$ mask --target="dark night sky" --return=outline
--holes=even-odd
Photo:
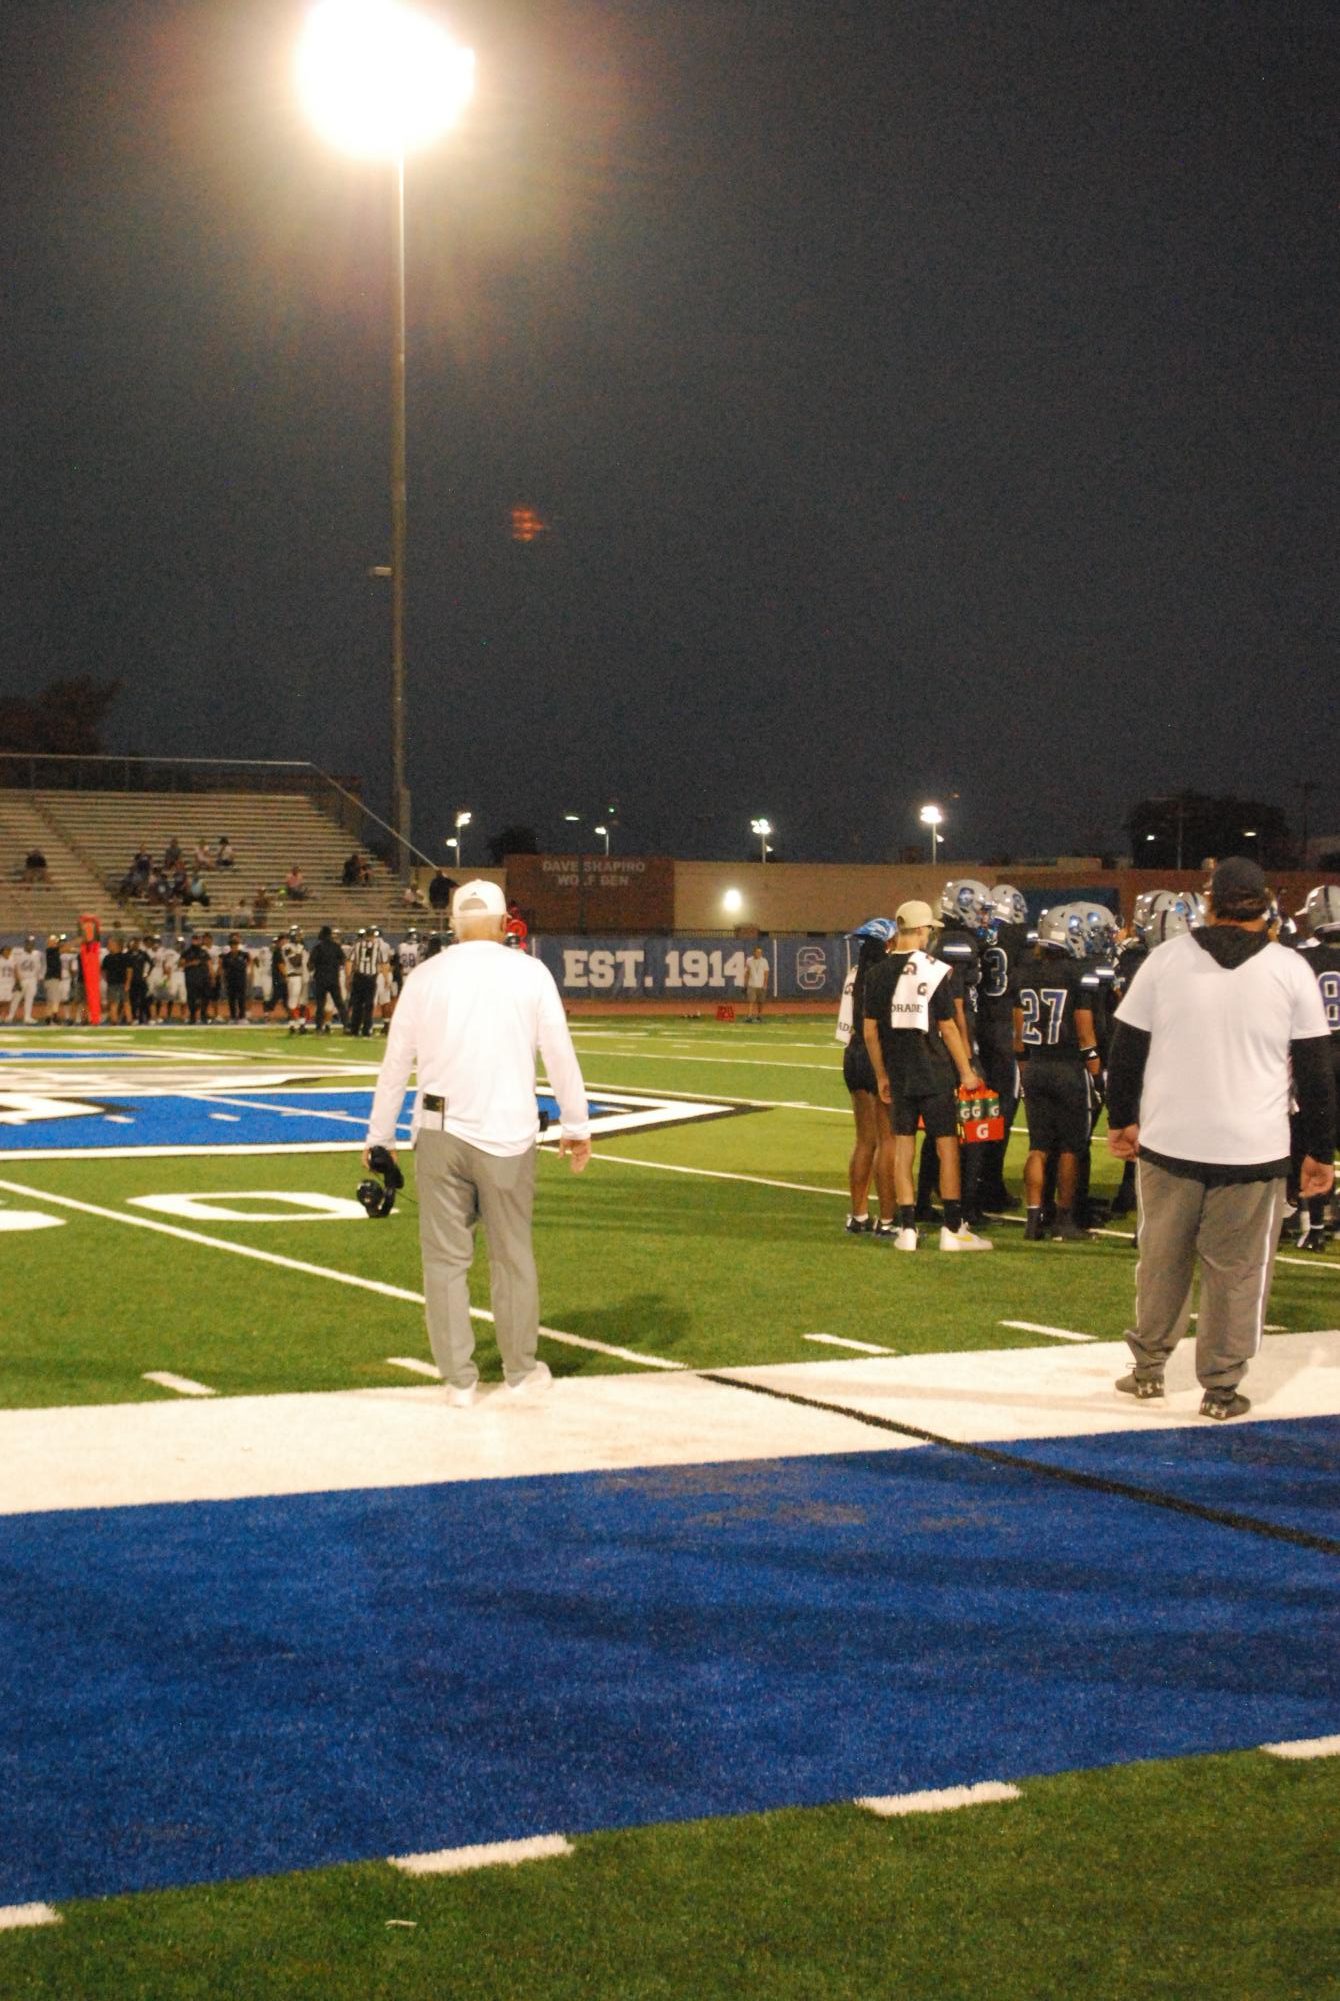
[[[1340,828],[1335,688],[1340,36],[1335,3],[817,0],[464,0],[448,17],[478,55],[479,93],[459,133],[410,171],[410,730],[417,841],[437,853],[454,806],[472,807],[478,834],[521,820],[557,846],[561,812],[620,804],[622,849],[747,854],[749,817],[767,812],[789,857],[879,859],[916,835],[916,804],[958,790],[948,853],[1046,851],[1113,837],[1134,798],[1187,785],[1273,797],[1296,822],[1299,778],[1319,780],[1312,830]],[[388,196],[380,172],[333,156],[300,119],[290,81],[301,8],[265,0],[7,0],[0,22],[3,691],[82,671],[123,678],[110,747],[185,755],[297,756],[363,775],[385,803],[386,589],[365,575],[386,554]],[[529,547],[509,539],[511,507],[533,505],[553,531]]]

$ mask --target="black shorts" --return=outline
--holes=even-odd
[[[952,1089],[938,1090],[933,1092],[900,1094],[894,1086],[890,1117],[891,1128],[895,1135],[907,1136],[916,1134],[919,1119],[924,1125],[927,1139],[933,1141],[957,1136],[958,1130],[955,1098]]]
[[[1030,1152],[1082,1154],[1088,1146],[1091,1126],[1089,1082],[1086,1070],[1078,1063],[1034,1061],[1023,1066],[1024,1097]]]
[[[842,1068],[844,1085],[850,1093],[861,1091],[875,1095],[879,1089],[868,1051],[861,1036],[855,1035],[848,1043],[844,1052]]]

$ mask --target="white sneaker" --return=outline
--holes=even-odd
[[[915,1252],[918,1247],[918,1236],[916,1230],[910,1226],[899,1230],[897,1234],[894,1246],[895,1250],[905,1252]]]
[[[478,1401],[477,1384],[471,1384],[466,1386],[448,1386],[446,1393],[446,1400],[449,1406],[455,1408],[470,1408]]]
[[[551,1371],[545,1362],[537,1361],[531,1371],[517,1383],[507,1383],[506,1388],[512,1396],[529,1398],[544,1394],[551,1387],[553,1379]]]
[[[943,1226],[940,1233],[939,1247],[941,1251],[955,1252],[964,1251],[991,1251],[994,1245],[988,1240],[977,1235],[965,1225],[955,1232]]]

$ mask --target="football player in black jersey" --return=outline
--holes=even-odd
[[[976,879],[956,879],[945,884],[939,903],[940,930],[929,955],[950,965],[953,970],[952,995],[956,1025],[970,1054],[977,1050],[977,1006],[981,975],[981,948],[989,936],[993,915],[990,888]],[[983,1221],[978,1189],[981,1170],[978,1145],[962,1149],[962,1210],[969,1227]],[[932,1198],[938,1186],[938,1159],[935,1149],[924,1146],[919,1167],[916,1207],[919,1222],[933,1219]]]
[[[1024,1181],[1028,1205],[1025,1238],[1036,1241],[1043,1237],[1044,1176],[1049,1153],[1058,1155],[1056,1215],[1049,1234],[1060,1241],[1086,1241],[1086,1234],[1074,1217],[1080,1156],[1087,1153],[1092,1123],[1092,1086],[1102,1072],[1095,1036],[1094,1009],[1099,990],[1095,974],[1084,962],[1088,942],[1081,915],[1072,905],[1045,912],[1039,923],[1037,955],[1023,962],[1013,979],[1015,1050],[1024,1072],[1024,1100],[1030,1140]]]
[[[977,1020],[980,1066],[985,1080],[999,1098],[1006,1137],[979,1146],[980,1164],[976,1196],[984,1213],[1001,1213],[1020,1208],[1019,1198],[1009,1193],[1004,1182],[1006,1151],[1019,1100],[1018,1069],[1014,1046],[1013,1004],[1010,989],[1012,975],[1024,958],[1029,944],[1027,904],[1020,890],[1004,882],[991,888],[992,921],[987,940],[979,947],[980,979],[977,991]]]
[[[1311,935],[1298,946],[1299,956],[1317,978],[1331,1039],[1331,1052],[1338,1093],[1340,1097],[1340,887],[1322,884],[1310,892],[1299,915]],[[1327,1240],[1325,1221],[1326,1197],[1313,1197],[1307,1199],[1306,1214],[1300,1226],[1297,1248],[1317,1253],[1324,1252]],[[1295,1143],[1295,1174],[1298,1166],[1298,1147]]]

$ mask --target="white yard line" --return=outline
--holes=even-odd
[[[132,1227],[144,1228],[189,1242],[414,1304],[424,1305],[424,1294],[381,1281],[303,1261],[178,1226],[128,1214],[68,1197],[32,1190],[19,1183],[0,1181],[0,1189]],[[587,1349],[651,1369],[680,1371],[683,1364],[542,1326],[540,1335],[561,1344]],[[492,1322],[494,1316],[488,1310],[471,1307],[472,1317]]]
[[[811,1333],[801,1336],[804,1341],[872,1355],[897,1355],[899,1351],[880,1345],[823,1333]]]
[[[571,1843],[562,1835],[542,1835],[518,1839],[418,1854],[387,1858],[391,1865],[409,1875],[417,1876],[459,1873],[494,1866],[515,1866],[530,1861],[566,1856],[575,1852]]]
[[[59,1913],[49,1904],[42,1902],[34,1902],[0,1907],[0,1930],[6,1930],[57,1924],[61,1921]]]
[[[592,1151],[592,1160],[610,1164],[619,1164],[704,1178],[739,1182],[771,1188],[846,1199],[848,1190],[840,1188],[828,1188],[762,1177],[731,1171],[706,1169],[682,1164],[653,1161],[642,1158],[610,1153],[598,1148]]]
[[[185,1396],[200,1397],[211,1397],[217,1394],[215,1390],[192,1379],[164,1371],[144,1372],[142,1379]]]
[[[889,1818],[921,1813],[942,1812],[979,1804],[1007,1802],[1022,1797],[1017,1786],[1001,1782],[984,1781],[969,1785],[890,1796],[857,1798],[854,1802],[856,1806],[876,1816]]]
[[[1340,1734],[1306,1740],[1295,1740],[1266,1744],[1260,1747],[1262,1751],[1276,1757],[1288,1760],[1303,1760],[1340,1755]]]
[[[394,1356],[386,1358],[388,1365],[397,1367],[416,1374],[430,1378],[435,1381],[441,1381],[440,1372],[434,1363],[415,1358]]]
[[[1021,1320],[1007,1319],[997,1323],[1003,1327],[1039,1334],[1075,1342],[1089,1342],[1098,1338],[1092,1334],[1070,1330],[1054,1326]]]

